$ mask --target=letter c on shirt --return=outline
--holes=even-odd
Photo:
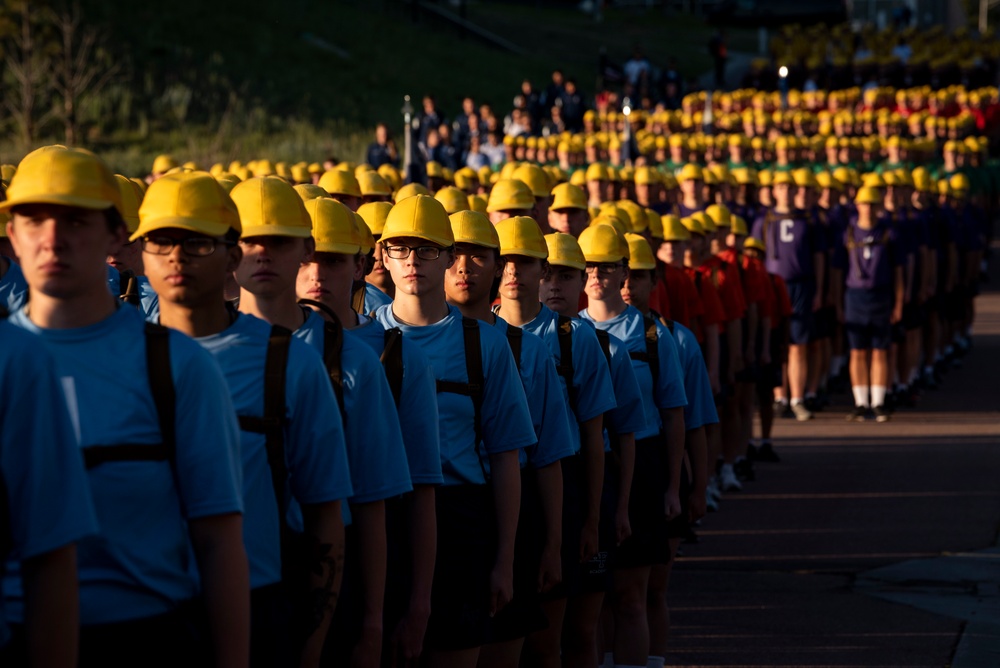
[[[783,243],[794,243],[794,235],[792,231],[794,225],[794,221],[790,219],[785,219],[780,221],[780,241]]]

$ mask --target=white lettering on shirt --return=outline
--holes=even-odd
[[[792,230],[794,226],[794,221],[790,219],[785,219],[780,222],[780,241],[784,243],[793,243],[795,239]]]

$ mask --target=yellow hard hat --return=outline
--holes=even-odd
[[[361,237],[354,219],[354,213],[340,202],[329,197],[318,197],[305,202],[305,208],[312,222],[312,233],[316,246],[316,251],[354,255],[361,251]]]
[[[921,192],[936,192],[934,181],[927,169],[923,167],[919,167],[913,170],[912,176],[915,188]]]
[[[758,185],[758,174],[756,170],[752,168],[747,168],[737,168],[732,170],[731,173],[738,185]]]
[[[656,170],[648,166],[637,167],[634,173],[634,183],[637,185],[646,185],[660,183],[661,181],[659,174]]]
[[[743,245],[744,249],[751,249],[756,250],[762,253],[766,253],[766,247],[764,243],[760,240],[753,237],[749,237],[745,239]]]
[[[369,254],[375,247],[376,241],[373,233],[364,218],[358,212],[352,212],[353,217],[359,233],[361,241],[361,254]]]
[[[585,174],[585,181],[605,181],[610,180],[611,177],[607,166],[600,163],[592,163],[587,168]]]
[[[489,166],[483,165],[477,172],[478,179],[481,184],[487,184],[489,183],[494,172]]]
[[[855,198],[855,202],[859,204],[877,204],[882,202],[882,198],[876,188],[866,186],[859,189]]]
[[[348,173],[354,174],[356,167],[354,163],[348,161],[344,161],[337,164],[333,169],[339,171],[350,172]]]
[[[518,210],[531,210],[535,204],[534,194],[524,182],[514,179],[500,179],[493,187],[489,196],[487,208],[487,212]]]
[[[585,192],[580,188],[570,183],[562,183],[553,188],[552,193],[552,202],[549,208],[553,210],[572,209],[587,210],[587,197]]]
[[[148,186],[145,181],[140,179],[132,176],[129,180],[133,182],[137,186],[140,191],[144,196]]]
[[[164,174],[168,171],[178,166],[177,162],[171,155],[165,154],[161,154],[154,159],[151,172],[153,174]]]
[[[439,190],[435,195],[435,199],[442,203],[446,211],[450,215],[465,210],[469,210],[469,204],[468,195],[462,190],[453,186],[448,186]]]
[[[397,189],[403,184],[398,170],[392,165],[387,163],[380,166],[376,171],[392,187],[393,191]]]
[[[543,259],[548,258],[548,250],[539,226],[534,219],[526,216],[515,216],[502,221],[496,225],[496,231],[500,241],[501,255],[519,255]]]
[[[366,172],[370,172],[375,171],[375,168],[371,165],[367,163],[361,163],[355,167],[353,171],[356,177],[360,179],[361,174]]]
[[[734,235],[741,236],[747,236],[749,232],[748,226],[746,220],[742,217],[738,215],[733,215],[731,218],[731,231]]]
[[[255,177],[274,175],[276,172],[274,167],[270,160],[263,159],[255,162],[252,168],[252,172]]]
[[[769,187],[773,184],[774,176],[773,172],[770,170],[760,170],[757,175],[758,179],[758,182],[761,187]]]
[[[569,183],[577,187],[584,187],[587,181],[586,175],[586,171],[579,169],[571,174],[569,181]]]
[[[470,195],[468,198],[469,209],[483,214],[487,213],[487,199],[479,195]]]
[[[142,193],[135,184],[127,178],[121,175],[114,175],[119,186],[122,202],[121,214],[126,223],[127,228],[130,235],[138,229],[139,223],[139,208],[143,197]]]
[[[512,178],[519,180],[526,184],[531,191],[534,197],[541,198],[545,198],[550,195],[551,189],[548,176],[542,168],[537,165],[528,163],[524,163],[515,170]]]
[[[843,191],[844,186],[840,181],[835,178],[827,171],[816,173],[816,181],[819,188],[827,189],[827,188],[839,191]]]
[[[173,228],[204,234],[211,237],[222,237],[232,230],[241,232],[240,216],[236,204],[211,175],[201,172],[181,172],[159,178],[148,189],[139,210],[140,225],[130,238],[131,242],[158,229]]]
[[[731,226],[731,212],[725,205],[717,204],[713,204],[706,208],[705,213],[712,221],[716,227],[722,227],[727,228]]]
[[[804,168],[795,170],[792,174],[794,181],[797,187],[815,188],[819,187],[814,174],[811,169]]]
[[[475,170],[469,167],[463,167],[455,172],[454,177],[455,185],[462,190],[467,190],[472,188],[475,184],[479,182],[479,177]]]
[[[300,184],[293,187],[303,201],[305,202],[318,197],[329,197],[329,194],[324,189],[317,185],[311,184]]]
[[[612,225],[622,236],[629,231],[628,227],[624,221],[627,215],[616,207],[612,207],[614,212],[604,210],[590,222],[590,226],[601,224]]]
[[[443,247],[450,247],[455,243],[447,213],[441,203],[428,195],[416,195],[399,201],[389,212],[382,233],[382,238],[386,240],[403,237],[413,237],[425,240]]]
[[[49,146],[37,149],[23,159],[6,192],[7,199],[0,203],[0,211],[5,211],[22,204],[40,203],[62,205],[93,210],[103,210],[114,206],[121,214],[123,209],[120,189],[113,173],[99,157],[84,149],[71,149],[61,146]]]
[[[231,192],[231,196],[239,211],[244,237],[267,236],[275,236],[299,238],[309,238],[311,234],[311,223],[302,199],[289,183],[277,176],[253,177],[237,185]]]
[[[444,172],[443,167],[438,161],[428,161],[425,168],[427,177],[432,178],[444,178]]]
[[[0,167],[0,178],[6,183],[10,183],[10,182],[17,170],[16,166],[11,164],[2,164]]]
[[[882,175],[877,173],[865,173],[862,178],[862,186],[868,188],[883,188],[886,186],[886,182]]]
[[[645,211],[647,219],[647,227],[652,238],[659,239],[663,239],[663,227],[660,216],[657,212],[649,208],[648,207]]]
[[[680,223],[686,230],[689,233],[688,238],[689,240],[691,235],[705,236],[705,231],[699,221],[692,216],[680,218]],[[665,228],[665,240],[673,240],[666,237],[666,225]]]
[[[794,185],[795,183],[791,172],[787,171],[775,171],[771,178],[771,186],[782,185]]]
[[[967,192],[970,188],[970,182],[968,177],[963,173],[956,173],[949,178],[949,186],[952,191],[960,191]]]
[[[586,262],[602,263],[607,262],[619,262],[626,258],[628,246],[623,237],[613,226],[606,224],[595,224],[585,229],[581,234],[578,241]]]
[[[386,202],[373,202],[364,204],[358,208],[357,214],[360,215],[375,238],[381,237],[388,214],[393,207],[392,203]]]
[[[650,270],[656,268],[656,260],[649,244],[643,236],[637,234],[629,233],[625,235],[629,250],[629,269],[634,270]]]
[[[394,202],[398,203],[407,198],[417,195],[431,196],[430,192],[424,185],[417,183],[412,183],[403,186],[397,191],[394,198]]]
[[[467,210],[455,212],[449,216],[455,243],[466,243],[495,249],[499,249],[501,245],[497,230],[483,213]]]
[[[392,190],[390,186],[383,177],[373,170],[362,171],[357,177],[356,176],[362,196],[391,196]]]
[[[550,265],[565,266],[581,270],[586,269],[586,261],[577,239],[568,234],[555,232],[544,236],[548,252],[548,261]]]
[[[699,165],[692,163],[686,163],[677,176],[677,180],[681,182],[691,180],[704,180],[704,176],[703,169]]]
[[[321,177],[318,184],[331,195],[335,195],[361,197],[362,193],[357,179],[352,172],[344,171],[336,168],[324,173]]]

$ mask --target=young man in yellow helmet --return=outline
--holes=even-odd
[[[209,661],[187,607],[200,598],[207,610],[215,666],[247,666],[249,642],[249,593],[247,561],[242,539],[241,473],[236,418],[225,381],[213,358],[196,343],[177,332],[145,323],[137,310],[123,306],[108,292],[106,257],[117,252],[127,238],[118,186],[105,163],[88,151],[55,146],[38,149],[23,160],[1,208],[13,214],[7,228],[32,295],[30,306],[11,316],[10,323],[37,334],[53,356],[89,479],[100,532],[82,542],[78,562],[80,578],[81,665],[125,666],[132,665],[170,666]],[[142,522],[136,523],[135,507],[143,507]]]
[[[520,496],[519,449],[532,446],[536,439],[515,364],[503,334],[488,325],[465,317],[446,301],[445,273],[454,260],[454,236],[444,207],[431,197],[420,195],[401,200],[388,214],[382,237],[386,260],[397,291],[394,303],[381,307],[374,316],[384,327],[401,329],[404,344],[419,345],[429,358],[437,383],[443,484],[437,491],[437,560],[426,649],[431,665],[469,667],[476,666],[482,645],[490,640],[491,618],[509,602],[513,594],[513,560]]]

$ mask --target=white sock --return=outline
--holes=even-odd
[[[614,668],[614,661],[613,652],[605,652],[603,661],[600,668]]]
[[[803,399],[800,397],[796,398],[792,398],[791,401],[791,405],[793,406],[798,405],[803,403]]]
[[[926,365],[924,368],[924,373],[927,375],[932,375],[934,372],[934,367],[931,365]]]
[[[852,389],[855,401],[855,405],[858,407],[866,408],[870,407],[869,400],[869,390],[868,386],[852,386]]]
[[[647,668],[664,668],[665,664],[665,658],[657,656],[649,656],[647,660]]]
[[[907,383],[909,385],[915,383],[918,377],[918,367],[914,366],[909,375]]]
[[[873,386],[871,388],[871,403],[872,407],[879,407],[884,406],[887,387],[883,386]]]

